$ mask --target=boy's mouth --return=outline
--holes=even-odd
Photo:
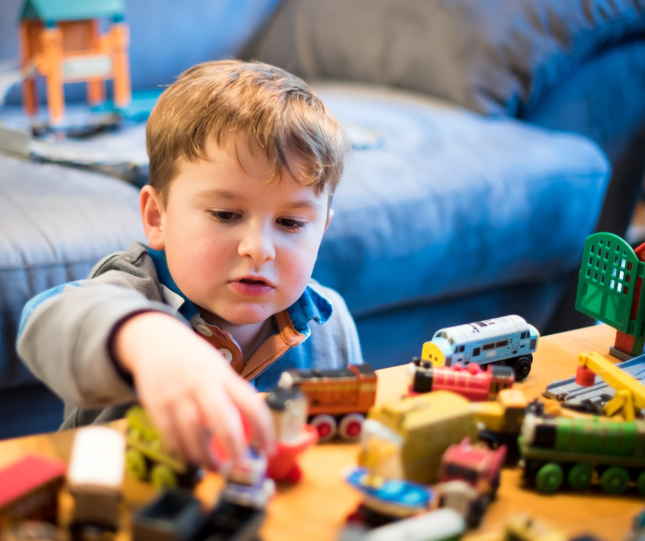
[[[248,276],[232,280],[229,284],[234,291],[241,295],[258,296],[262,296],[267,294],[274,290],[273,284],[265,278],[260,276]]]
[[[263,280],[257,280],[245,278],[239,280],[240,282],[248,284],[259,284],[266,285],[266,282]]]

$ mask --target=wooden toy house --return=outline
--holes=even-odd
[[[124,22],[125,6],[123,0],[26,0],[20,16],[21,65],[24,77],[23,90],[23,102],[27,114],[32,115],[38,110],[37,77],[45,77],[50,122],[52,126],[61,126],[64,115],[64,95],[63,84],[71,82],[87,82],[88,103],[95,105],[105,101],[105,80],[113,79],[114,103],[116,108],[123,108],[131,102],[128,48],[129,44],[129,28]],[[109,31],[101,34],[100,22],[105,19],[110,21]]]

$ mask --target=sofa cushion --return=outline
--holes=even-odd
[[[100,258],[114,251],[126,249],[131,241],[144,239],[139,212],[137,190],[124,182],[100,175],[57,166],[29,163],[0,156],[0,330],[0,390],[35,381],[33,377],[16,356],[15,342],[23,306],[30,298],[47,289],[66,282],[87,277],[92,267]]]
[[[559,278],[579,265],[584,239],[594,229],[610,174],[608,162],[595,144],[580,136],[539,128],[510,119],[492,119],[430,99],[391,90],[331,84],[316,86],[319,94],[343,124],[380,134],[377,144],[354,150],[333,203],[336,215],[323,240],[313,277],[341,292],[353,314],[358,316],[406,305],[522,284],[545,283]]]
[[[645,3],[641,0],[486,0],[285,0],[271,21],[248,47],[245,56],[259,59],[290,70],[308,79],[328,79],[370,82],[400,87],[443,98],[484,114],[518,115],[523,106],[530,107],[577,68],[604,49],[628,40],[641,39],[645,36]]]

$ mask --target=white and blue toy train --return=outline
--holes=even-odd
[[[421,360],[436,366],[450,366],[460,363],[465,366],[472,362],[480,365],[501,362],[513,368],[516,382],[526,378],[530,372],[533,359],[532,353],[536,350],[539,337],[538,331],[517,314],[503,317],[440,329],[430,341],[423,344]]]

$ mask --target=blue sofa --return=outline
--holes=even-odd
[[[355,149],[334,202],[336,216],[322,244],[313,277],[341,292],[356,319],[366,360],[379,368],[407,362],[439,327],[514,313],[520,314],[543,332],[577,325],[571,297],[585,237],[598,228],[624,235],[645,167],[645,3],[591,0],[511,0],[282,0],[210,3],[204,0],[182,5],[166,2],[129,2],[132,78],[135,90],[170,83],[177,74],[194,63],[227,55],[261,59],[294,71],[310,81],[348,130]],[[22,306],[32,295],[62,282],[86,276],[96,259],[141,237],[136,190],[120,181],[82,171],[0,157],[0,304],[3,330],[0,341],[0,437],[56,428],[61,414],[60,402],[32,379],[12,348]],[[11,56],[11,46],[0,38],[0,58]]]

